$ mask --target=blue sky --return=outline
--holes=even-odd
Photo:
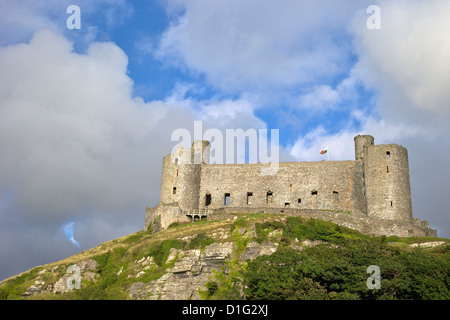
[[[280,155],[282,161],[315,161],[324,159],[318,152],[327,146],[330,160],[354,160],[353,137],[358,134],[372,134],[376,144],[397,143],[408,148],[414,216],[426,220],[441,236],[450,237],[448,182],[450,178],[448,147],[450,143],[450,61],[450,19],[450,3],[445,0],[380,1],[234,0],[199,1],[187,0],[152,1],[111,0],[20,0],[14,1],[0,0],[0,184],[0,279],[38,265],[60,259],[108,240],[142,229],[146,206],[155,206],[159,199],[161,160],[176,144],[169,138],[176,128],[192,129],[195,120],[202,120],[204,128],[231,129],[279,129]],[[66,26],[68,5],[78,5],[81,11],[81,30],[69,30]],[[367,6],[377,4],[381,11],[380,30],[367,28]],[[77,232],[78,247],[65,236],[62,227],[69,220]]]

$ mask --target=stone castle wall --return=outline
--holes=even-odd
[[[262,174],[262,169],[267,168],[267,164],[209,164],[210,144],[206,141],[195,141],[190,149],[177,148],[172,154],[164,157],[160,201],[157,208],[147,208],[145,229],[149,228],[149,221],[158,221],[156,229],[165,228],[173,222],[182,222],[189,221],[185,214],[186,210],[201,209],[210,209],[216,212],[258,212],[263,211],[276,213],[281,212],[294,212],[301,215],[312,210],[319,213],[325,211],[344,214],[347,220],[351,220],[356,229],[368,233],[371,227],[374,234],[417,235],[436,234],[435,230],[429,228],[426,223],[412,217],[410,182],[407,150],[403,147],[395,144],[383,145],[375,145],[373,136],[368,135],[357,135],[355,139],[355,161],[284,162],[278,164],[278,171],[271,175]]]
[[[261,207],[280,208],[317,209],[344,210],[360,215],[364,214],[360,209],[364,207],[364,203],[354,203],[363,200],[359,194],[360,188],[354,188],[354,181],[356,166],[356,161],[320,161],[318,162],[298,162],[280,163],[278,171],[275,175],[261,175],[261,170],[266,164],[236,164],[206,165],[202,167],[200,182],[200,196],[199,207],[213,209],[228,207],[256,208]]]

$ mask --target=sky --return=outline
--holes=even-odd
[[[282,0],[203,0],[134,1],[128,0],[0,0],[0,280],[36,266],[57,261],[106,241],[144,229],[145,206],[154,207],[159,201],[162,159],[178,142],[170,140],[174,130],[181,128],[193,131],[195,121],[202,121],[203,129],[278,129],[280,161],[319,161],[327,158],[318,152],[327,146],[329,160],[354,160],[354,135],[369,134],[375,136],[375,144],[397,143],[408,149],[413,210],[413,216],[428,221],[440,236],[450,238],[449,206],[450,148],[450,2],[446,0],[345,0]],[[79,8],[79,15],[68,9],[72,4]],[[380,11],[369,10],[374,4]]]

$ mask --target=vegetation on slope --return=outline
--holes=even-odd
[[[255,214],[228,221],[209,221],[172,226],[167,230],[153,234],[143,231],[105,243],[62,261],[33,269],[21,275],[0,283],[0,299],[129,299],[128,288],[136,281],[147,283],[160,277],[177,262],[177,257],[168,261],[168,256],[176,250],[202,249],[218,240],[211,235],[219,228],[229,228],[231,236],[223,241],[234,241],[235,249],[226,268],[214,272],[210,280],[199,293],[203,299],[321,299],[450,299],[450,241],[446,239],[424,238],[372,237],[326,221],[262,214]],[[81,289],[59,294],[49,292],[23,298],[24,292],[36,281],[37,277],[51,283],[62,277],[68,266],[86,259],[93,259],[98,263],[95,280],[89,281],[83,279]],[[270,240],[279,244],[276,252],[271,255],[264,255],[252,260],[242,261],[242,256],[251,240],[261,245]],[[368,289],[366,283],[368,276],[367,267],[371,265],[378,265],[381,271],[381,289]],[[411,248],[410,244],[438,240],[447,241],[446,245],[433,248]],[[139,269],[143,274],[136,277],[138,262],[150,256],[152,260],[145,269]],[[58,271],[49,271],[58,264]]]
[[[450,245],[433,249],[412,249],[408,246],[397,245],[436,240],[435,238],[425,238],[371,237],[330,222],[289,217],[285,224],[275,221],[256,224],[257,236],[255,240],[260,243],[266,240],[269,233],[274,230],[283,230],[279,248],[274,254],[261,256],[252,261],[241,263],[240,267],[230,271],[228,277],[222,273],[207,283],[206,290],[202,292],[202,299],[237,299],[240,291],[246,299],[286,300],[291,299],[313,300],[336,299],[390,299],[450,299]],[[381,289],[371,289],[367,288],[367,268],[371,265],[378,265],[381,271]],[[307,239],[321,243],[301,250],[294,249],[295,244]],[[235,221],[241,228],[244,221]],[[230,288],[227,292],[224,288]]]

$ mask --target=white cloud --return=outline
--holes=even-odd
[[[301,161],[319,161],[327,158],[318,153],[324,148],[328,146],[328,155],[330,160],[354,160],[355,155],[354,148],[354,137],[359,134],[369,134],[375,137],[375,144],[382,144],[397,143],[403,139],[415,136],[420,132],[417,128],[405,124],[393,123],[388,122],[382,119],[376,119],[359,112],[354,112],[351,117],[361,123],[361,129],[356,129],[351,127],[345,128],[338,132],[334,133],[330,133],[321,126],[316,128],[305,135],[298,138],[296,142],[290,147],[292,156]]]
[[[446,118],[450,113],[450,62],[448,58],[450,54],[450,22],[448,18],[450,14],[450,2],[443,0],[431,0],[426,2],[420,1],[380,1],[381,15],[381,30],[371,30],[360,27],[362,17],[355,18],[353,28],[356,38],[355,43],[357,47],[359,56],[359,62],[357,66],[364,82],[369,86],[376,88],[381,94],[380,109],[384,115],[415,122],[423,122],[425,116],[437,121],[445,114]]]
[[[254,113],[255,106],[251,101],[245,98],[234,99],[214,97],[206,100],[198,100],[185,96],[186,92],[189,89],[185,86],[177,86],[172,95],[168,97],[165,101],[167,104],[172,105],[184,106],[185,108],[189,109],[195,114],[197,119],[204,121],[214,126],[219,129],[234,128],[252,128],[259,129],[266,128],[265,122],[255,116]]]
[[[113,43],[93,43],[84,55],[72,52],[72,45],[64,37],[49,30],[37,32],[28,44],[23,43],[0,49],[0,151],[0,188],[1,198],[2,238],[15,237],[20,234],[27,246],[19,249],[17,253],[38,255],[32,242],[49,243],[49,239],[64,221],[71,220],[83,221],[79,241],[86,248],[96,244],[99,238],[104,241],[142,228],[146,205],[155,206],[159,199],[161,158],[171,150],[170,134],[174,129],[191,125],[194,119],[192,112],[177,106],[169,106],[161,101],[145,102],[141,99],[132,97],[133,83],[127,74],[127,55]],[[32,228],[42,237],[38,240],[30,238]],[[97,235],[102,223],[113,227],[105,227],[105,233]],[[15,257],[2,255],[1,261],[10,261]],[[63,250],[71,250],[63,246],[55,251],[55,256]],[[2,252],[10,252],[2,247],[9,241],[1,241]]]
[[[342,73],[349,61],[349,47],[345,45],[345,41],[337,41],[346,37],[346,26],[358,1],[352,1],[336,6],[333,1],[323,1],[319,4],[309,1],[225,1],[170,1],[169,12],[178,18],[165,33],[156,54],[161,58],[198,72],[205,73],[212,83],[224,90],[260,89],[270,87],[289,86],[305,83],[313,83],[324,78],[328,79]],[[184,14],[179,17],[180,11]]]
[[[125,0],[79,0],[75,2],[71,0],[0,0],[0,45],[4,45],[15,44],[29,40],[35,32],[44,28],[72,37],[76,38],[87,47],[90,41],[95,39],[99,30],[97,24],[104,24],[108,28],[113,28],[123,23],[133,15],[133,7]],[[71,15],[66,12],[67,7],[76,4],[81,8],[81,29],[72,32],[66,28],[66,20]]]
[[[312,111],[317,111],[322,112],[328,109],[335,109],[342,100],[339,92],[328,85],[316,85],[312,91],[300,97],[299,106],[302,109],[308,109]]]

